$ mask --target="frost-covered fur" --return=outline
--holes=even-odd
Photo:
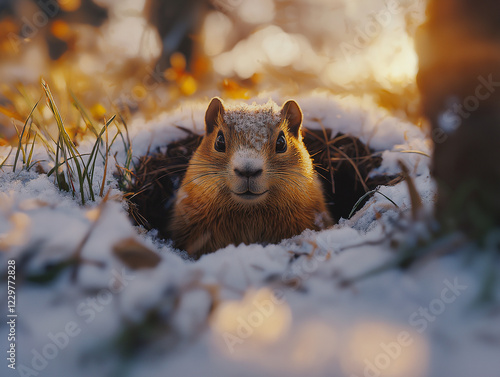
[[[231,244],[274,243],[301,233],[306,229],[320,230],[332,223],[326,208],[320,183],[316,176],[309,154],[303,143],[301,134],[302,114],[296,101],[288,101],[281,109],[271,102],[263,106],[243,105],[226,110],[219,99],[213,99],[206,113],[206,134],[201,144],[193,156],[178,194],[173,219],[169,227],[176,247],[186,250],[190,255],[197,257]],[[287,148],[284,152],[277,153],[277,141],[281,134],[285,136]],[[225,139],[225,152],[217,151],[215,147],[217,137],[222,134]],[[237,172],[246,168],[257,173],[244,178]]]

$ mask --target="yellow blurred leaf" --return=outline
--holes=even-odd
[[[249,96],[249,91],[248,89],[241,86],[236,82],[232,80],[228,79],[224,79],[222,83],[222,85],[224,92],[224,97],[227,97],[233,99],[247,99],[251,96]]]
[[[105,107],[103,105],[99,104],[95,104],[95,105],[91,107],[90,111],[92,115],[95,119],[101,119],[106,115],[107,111]]]
[[[71,12],[75,11],[79,9],[81,5],[81,0],[58,0],[59,5],[63,11],[70,12]]]
[[[69,25],[65,21],[59,20],[55,20],[51,25],[50,29],[52,34],[56,37],[62,40],[67,40],[71,35],[71,29]]]
[[[181,92],[183,95],[188,96],[193,95],[197,90],[197,83],[195,79],[191,76],[189,75],[185,75],[180,81],[179,83]]]

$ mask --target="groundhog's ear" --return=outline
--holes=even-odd
[[[289,130],[295,137],[299,136],[300,129],[302,124],[303,116],[302,112],[297,102],[293,100],[288,100],[283,106],[281,110],[281,118],[288,121]]]
[[[211,133],[224,115],[225,111],[223,104],[221,99],[215,96],[211,101],[206,112],[205,117],[206,133],[209,134]]]

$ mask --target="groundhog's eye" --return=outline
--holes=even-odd
[[[222,131],[219,131],[215,143],[215,150],[219,152],[225,152],[226,148],[226,145],[224,135]]]
[[[281,131],[278,137],[276,144],[276,152],[279,153],[285,153],[287,150],[287,142],[283,131]]]

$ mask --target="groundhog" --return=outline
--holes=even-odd
[[[273,101],[263,106],[245,105],[225,108],[220,98],[213,98],[206,112],[205,119],[206,132],[200,145],[193,155],[176,197],[174,212],[169,228],[175,247],[187,251],[194,259],[232,244],[276,243],[301,233],[306,229],[321,230],[333,224],[326,207],[321,185],[313,166],[311,158],[302,140],[302,112],[298,104],[292,100],[286,102],[280,110]]]

